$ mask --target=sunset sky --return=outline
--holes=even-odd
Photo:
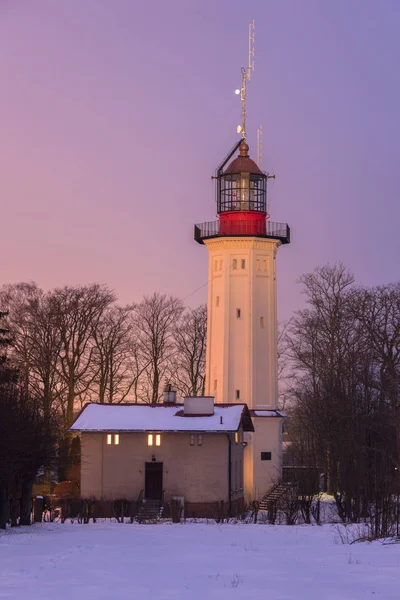
[[[247,64],[247,24],[255,18],[255,70],[248,88],[248,137],[251,157],[256,158],[256,128],[262,123],[264,132],[264,156],[262,168],[277,175],[269,190],[271,220],[290,223],[293,243],[280,249],[278,259],[279,320],[287,319],[303,302],[297,279],[320,263],[342,261],[356,273],[359,284],[380,284],[400,279],[400,115],[400,2],[396,0],[196,0],[0,0],[0,118],[1,262],[0,283],[33,280],[46,289],[67,284],[102,282],[115,289],[124,304],[157,290],[184,298],[193,307],[206,300],[207,250],[193,241],[193,223],[215,219],[215,195],[211,174],[237,139],[236,127],[240,120],[240,101],[233,91],[240,86],[240,67]]]

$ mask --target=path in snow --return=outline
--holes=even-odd
[[[227,599],[260,600],[400,600],[400,545],[383,546],[380,542],[345,545],[340,543],[335,527],[244,525],[180,524],[142,525],[105,522],[87,525],[69,524],[43,524],[0,533],[0,599],[25,600],[154,600],[223,600]]]

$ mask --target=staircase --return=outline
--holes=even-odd
[[[150,499],[146,500],[143,500],[138,510],[136,517],[136,521],[141,524],[146,523],[156,523],[160,519],[162,514],[163,508],[162,504],[160,500],[155,500]]]
[[[283,482],[279,482],[275,485],[264,495],[259,504],[259,510],[268,510],[270,503],[277,503],[277,504],[294,495],[297,494],[297,484],[289,482],[285,483]]]

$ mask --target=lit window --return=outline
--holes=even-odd
[[[111,445],[112,443],[112,436],[111,434],[107,434],[107,445]]]
[[[239,433],[237,432],[235,432],[235,444],[238,444],[239,442]]]
[[[161,444],[161,436],[160,434],[156,434],[156,446],[160,446]]]
[[[194,434],[191,434],[190,437],[190,446],[194,446],[195,441],[195,437]]]
[[[115,434],[114,437],[114,445],[119,445],[120,440],[119,438],[119,434]]]
[[[232,267],[235,271],[237,268],[237,259],[233,259]]]
[[[241,317],[241,309],[236,309],[236,316],[239,320]]]
[[[153,446],[153,434],[148,434],[148,446]]]
[[[197,442],[198,446],[202,446],[203,441],[203,437],[202,434],[198,434],[197,438]]]
[[[241,259],[241,269],[245,269],[246,263],[245,259]]]
[[[216,306],[219,307],[219,303],[220,299],[219,296],[216,296]]]
[[[263,328],[264,328],[264,317],[260,317],[260,327]]]
[[[240,399],[240,390],[235,390],[235,394],[236,400]]]

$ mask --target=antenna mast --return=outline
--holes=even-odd
[[[254,41],[255,40],[254,29],[255,22],[254,20],[249,24],[248,37],[248,66],[246,70],[243,66],[241,70],[242,74],[242,85],[240,90],[236,90],[236,94],[240,94],[242,109],[242,124],[237,127],[237,132],[242,134],[242,139],[246,139],[246,111],[247,89],[247,84],[250,80],[252,71],[254,71],[254,58],[255,54]]]

